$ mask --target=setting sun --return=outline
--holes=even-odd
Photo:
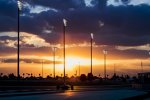
[[[85,66],[89,66],[90,64],[90,59],[86,58],[79,57],[75,57],[71,56],[73,57],[67,57],[66,60],[66,67],[70,69],[74,67],[75,66],[80,65],[78,64]],[[103,63],[100,63],[97,59],[93,59],[94,65],[98,65]]]

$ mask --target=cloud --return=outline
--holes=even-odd
[[[150,1],[148,0],[137,0],[139,1],[135,0],[130,0],[129,6],[130,5],[134,5],[135,6],[145,4],[146,5],[150,5]]]
[[[86,6],[89,7],[93,7],[94,5],[92,3],[93,0],[84,0]]]
[[[35,59],[20,59],[20,63],[28,63],[37,64],[41,64],[43,59],[39,59],[33,58]],[[17,59],[8,59],[10,58],[6,59],[0,61],[3,63],[17,63]],[[44,64],[53,64],[53,60],[50,60],[44,59]],[[55,64],[62,64],[62,62],[60,61],[55,61]]]
[[[24,16],[20,16],[20,31],[31,35],[27,36],[23,36],[21,42],[23,47],[35,48],[33,47],[40,49],[35,53],[38,54],[43,46],[49,47],[55,45],[59,46],[61,49],[62,39],[63,26],[62,19],[64,18],[68,20],[68,25],[66,28],[66,38],[67,46],[72,48],[77,47],[83,47],[83,46],[88,47],[90,45],[87,45],[90,41],[90,32],[94,33],[94,38],[95,46],[101,47],[101,45],[118,46],[127,50],[126,47],[131,47],[139,52],[144,50],[142,53],[145,53],[145,50],[147,50],[140,47],[139,46],[145,45],[150,43],[150,36],[149,32],[150,28],[150,13],[149,11],[150,7],[145,0],[143,5],[142,3],[139,5],[137,7],[134,0],[127,1],[129,0],[122,0],[125,5],[116,6],[112,5],[108,7],[109,0],[92,0],[88,1],[88,3],[83,0],[64,0],[66,1],[58,0],[30,0],[26,1],[24,0],[23,3],[26,4],[22,11],[23,14],[25,14]],[[9,47],[15,46],[16,37],[14,33],[8,33],[11,32],[17,31],[17,9],[15,0],[10,0],[9,2],[5,0],[1,0],[0,3],[1,4],[0,8],[4,10],[0,14],[0,33],[1,47],[3,43],[3,45]],[[99,23],[100,21],[104,23],[104,27],[99,27]],[[39,12],[37,12],[37,9],[40,9]],[[10,43],[11,40],[11,45],[6,43]],[[130,54],[129,51],[126,55]],[[87,43],[86,46],[84,43]]]
[[[21,40],[21,45],[22,47],[28,45],[33,45],[35,47],[49,47],[50,45],[50,44],[45,42],[45,40],[36,35],[31,34],[24,32],[19,33],[21,34],[21,38],[20,36]]]
[[[61,39],[63,30],[62,25],[62,19],[65,18],[68,20],[67,33],[71,37],[75,37],[69,42],[81,42],[88,41],[88,37],[87,34],[91,33],[91,32],[95,34],[95,42],[99,44],[108,45],[126,45],[133,46],[142,45],[146,44],[150,42],[149,35],[149,26],[150,21],[149,19],[150,15],[149,10],[150,6],[146,5],[136,6],[120,6],[116,7],[112,6],[105,6],[107,5],[109,1],[105,0],[96,0],[88,1],[88,3],[90,3],[95,6],[91,7],[85,6],[87,3],[84,2],[84,0],[78,1],[72,0],[68,0],[64,2],[61,4],[61,0],[48,0],[40,1],[42,0],[38,0],[34,1],[24,1],[26,6],[23,10],[22,12],[28,16],[21,16],[20,19],[20,27],[22,32],[25,32],[35,34],[43,38],[46,42],[51,43],[59,43]],[[17,23],[15,18],[12,17],[8,18],[3,17],[3,19],[0,23],[7,23],[6,25],[1,25],[1,31],[16,30]],[[34,9],[35,11],[38,7],[42,7],[39,9],[45,9],[39,13],[33,13],[35,14],[28,13],[30,12]],[[105,23],[104,27],[99,28],[99,21],[101,21]],[[46,10],[48,9],[53,9],[57,10],[57,12],[52,10]],[[5,21],[9,19],[9,24],[8,21]],[[10,6],[8,2],[7,2],[9,6]],[[24,9],[28,8],[28,10]],[[134,1],[129,1],[132,2]],[[66,7],[63,6],[65,5]]]
[[[18,37],[17,33],[12,31],[13,32],[0,32],[0,49],[4,49],[17,48],[17,35]],[[7,50],[6,49],[6,51],[7,51]],[[13,53],[13,50],[12,51]]]
[[[43,39],[40,37],[36,35],[24,32],[20,32],[20,46],[23,47],[27,48],[32,47],[38,48],[39,47],[50,47],[50,43],[48,43]],[[4,47],[2,48],[8,47],[17,48],[17,33],[15,32],[4,32],[0,33],[0,40],[1,38],[0,43],[1,44],[0,47]]]
[[[150,49],[149,44],[145,44],[147,45],[135,46],[117,46],[117,49],[120,50],[128,50],[132,49],[137,50],[144,50],[149,51]]]
[[[108,0],[107,5],[110,6],[110,5],[117,6],[123,6],[130,5],[134,6],[145,5],[150,5],[150,1],[148,0]]]
[[[17,33],[15,32],[0,32],[0,37],[5,36],[13,37],[17,37]]]
[[[38,14],[45,11],[46,12],[49,10],[56,12],[58,12],[56,9],[48,7],[41,6],[39,5],[34,5],[36,6],[30,5],[30,4],[26,2],[27,3],[22,3],[23,9],[29,11],[30,14]]]
[[[71,8],[78,8],[86,6],[85,5],[85,4],[84,0],[78,0],[80,1],[74,0],[65,0],[65,2],[61,0],[41,0],[43,1],[39,0],[30,0],[28,1],[24,0],[24,2],[28,2],[33,5],[40,5],[49,7],[61,10],[63,10]]]

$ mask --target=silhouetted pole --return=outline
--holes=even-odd
[[[56,47],[53,47],[53,73],[55,79],[55,55]]]
[[[141,71],[143,74],[143,62],[141,60]]]
[[[106,80],[106,60],[107,50],[103,50],[104,56],[104,77]]]
[[[91,33],[91,75],[92,73],[92,59],[93,61],[92,57],[92,53],[93,41],[93,33]]]
[[[66,30],[67,22],[64,18],[63,21],[63,40],[64,52],[64,85],[66,83],[65,76],[65,64],[66,66],[65,62],[66,58],[65,60],[65,36]]]
[[[77,69],[76,71],[76,74],[75,74],[77,78]]]
[[[17,47],[18,51],[17,49],[17,76],[19,80],[20,78],[20,42],[19,44],[20,38],[20,18],[21,8],[21,4],[20,0],[17,1],[18,7],[18,36],[17,43],[18,41]]]
[[[42,60],[42,79],[43,77],[43,58]]]
[[[116,64],[114,64],[114,74],[116,74]]]
[[[148,55],[150,55],[150,44],[148,44],[149,50],[148,51]]]
[[[80,75],[80,61],[79,63],[79,77]]]

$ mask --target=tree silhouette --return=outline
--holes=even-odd
[[[87,79],[85,74],[81,74],[80,79],[82,81],[86,81]]]
[[[8,78],[11,79],[16,79],[16,76],[12,73],[8,75]]]
[[[92,81],[94,78],[92,73],[88,73],[88,76],[87,77],[89,81]]]

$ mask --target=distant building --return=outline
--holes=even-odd
[[[150,72],[146,72],[144,73],[138,73],[138,78],[140,82],[145,83],[150,83]]]

